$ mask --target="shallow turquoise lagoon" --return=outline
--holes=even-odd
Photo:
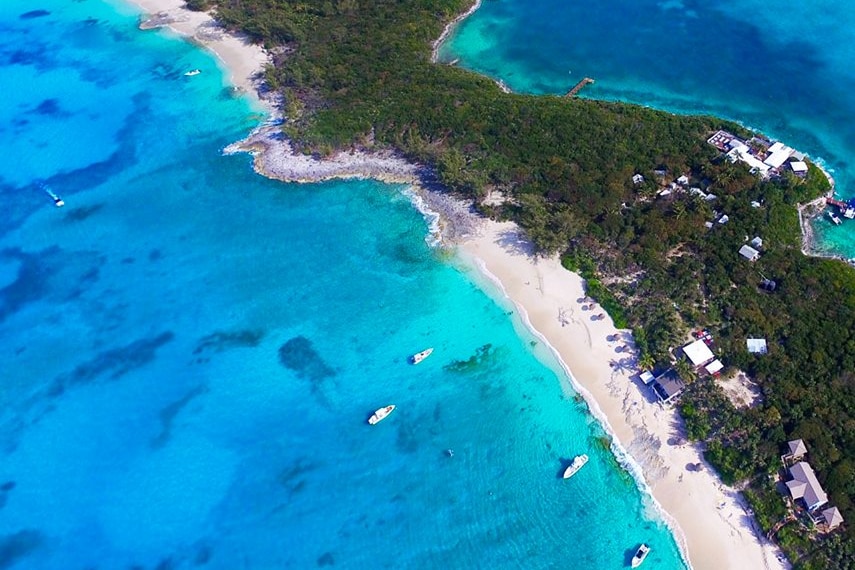
[[[222,156],[221,148],[244,136],[264,118],[229,89],[211,56],[164,34],[136,30],[137,14],[126,6],[90,0],[0,3],[0,196],[4,213],[0,220],[0,569],[359,568],[390,560],[402,568],[551,568],[567,564],[605,569],[625,567],[640,541],[654,546],[648,564],[665,569],[684,569],[674,539],[651,504],[611,453],[605,436],[542,345],[524,331],[512,310],[481,291],[472,273],[426,243],[427,223],[397,186],[358,181],[299,186],[272,182],[253,174],[248,156]],[[558,477],[570,458],[586,451],[593,460],[569,482]],[[373,410],[390,402],[399,407],[385,422],[371,428],[365,421]],[[418,367],[406,363],[407,356],[430,345],[436,352]],[[39,180],[65,199],[65,208],[55,208]]]

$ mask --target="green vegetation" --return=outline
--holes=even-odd
[[[276,50],[275,63],[267,72],[268,83],[284,95],[288,118],[284,128],[300,149],[324,154],[340,148],[395,148],[410,159],[433,166],[442,184],[478,202],[493,189],[511,198],[503,207],[481,207],[486,214],[516,220],[543,252],[562,252],[565,265],[582,271],[590,291],[620,323],[632,325],[645,364],[669,362],[669,349],[686,341],[688,330],[702,326],[713,332],[726,362],[749,373],[762,386],[763,404],[748,410],[735,410],[714,383],[702,378],[693,382],[680,404],[690,436],[706,443],[707,456],[727,482],[746,482],[759,522],[776,536],[798,568],[853,569],[855,535],[855,272],[843,263],[802,256],[796,204],[827,192],[827,180],[813,165],[805,181],[791,176],[767,182],[760,181],[743,165],[724,161],[705,140],[718,127],[745,134],[738,126],[710,117],[684,117],[624,104],[503,93],[491,80],[457,68],[430,63],[431,44],[447,22],[467,8],[468,0],[214,0],[220,20]],[[783,511],[768,474],[776,469],[783,442],[797,436],[807,441],[811,460],[832,500],[848,521],[847,532],[821,538],[801,524],[778,525]],[[657,198],[658,187],[682,174],[690,175],[692,184],[718,196],[710,202],[683,192]],[[748,236],[763,237],[763,256],[753,264],[736,255]],[[746,352],[745,337],[764,337],[770,344],[769,354],[757,357]],[[761,290],[758,285],[766,277],[779,283],[774,293]],[[724,214],[731,219],[708,230],[704,224]],[[630,181],[634,173],[642,173],[647,181],[636,186]]]

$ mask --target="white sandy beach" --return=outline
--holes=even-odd
[[[651,394],[634,377],[635,352],[629,332],[616,330],[610,318],[592,320],[603,310],[581,301],[585,296],[581,277],[565,270],[556,258],[533,258],[530,247],[513,224],[484,221],[478,232],[462,231],[470,236],[460,240],[459,253],[466,264],[494,280],[499,288],[487,287],[507,296],[524,315],[530,327],[554,348],[596,414],[640,466],[654,496],[675,525],[677,538],[692,567],[698,570],[789,568],[777,559],[778,549],[755,533],[752,518],[747,515],[737,493],[721,484],[706,465],[700,472],[686,467],[703,461],[698,450],[689,444],[672,444],[679,437],[676,411],[653,402]],[[302,182],[357,177],[416,184],[418,168],[391,154],[342,153],[323,161],[292,153],[288,142],[280,138],[275,127],[263,127],[246,140],[231,146],[226,152],[246,151],[254,153],[256,170],[270,177],[287,181]],[[257,75],[268,60],[263,50],[229,34],[213,33],[210,15],[184,10],[182,0],[131,0],[149,14],[166,12],[172,21],[168,26],[215,52],[231,73],[231,82],[257,99]],[[429,208],[442,203],[443,198],[419,189]],[[439,208],[443,212],[454,212],[454,208]]]
[[[677,539],[695,570],[789,568],[778,560],[779,550],[754,530],[753,518],[748,515],[738,494],[721,483],[706,464],[700,472],[690,467],[704,460],[695,446],[681,442],[677,411],[654,402],[653,394],[636,379],[635,352],[630,333],[615,328],[610,318],[595,319],[603,310],[584,300],[583,279],[564,269],[557,258],[532,258],[530,244],[522,238],[515,224],[486,221],[478,235],[462,242],[459,249],[463,258],[489,276],[522,313],[529,326],[552,347],[571,374],[591,407],[638,464],[657,501],[676,524]]]
[[[208,13],[191,11],[184,8],[184,0],[126,0],[131,4],[136,6],[149,16],[162,15],[167,27],[179,34],[212,51],[219,59],[229,74],[229,81],[237,88],[251,97],[258,103],[263,103],[258,91],[259,77],[269,60],[268,55],[262,47],[248,42],[245,38],[223,31]]]

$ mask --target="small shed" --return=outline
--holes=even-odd
[[[827,529],[828,531],[832,530],[838,526],[843,523],[843,519],[842,515],[837,507],[832,507],[822,511],[823,518],[826,522]]]
[[[715,376],[719,374],[724,367],[721,361],[716,359],[711,362],[705,366],[706,371],[710,374]]]
[[[808,171],[808,167],[806,163],[800,160],[798,161],[794,161],[789,163],[790,166],[794,173],[798,175],[806,175]]]
[[[643,371],[643,372],[639,374],[639,380],[643,382],[645,385],[649,385],[650,383],[654,381],[655,378],[653,374],[649,371]]]
[[[703,339],[699,339],[683,347],[682,351],[695,367],[703,366],[713,360],[715,357],[712,351]]]
[[[635,174],[632,178],[632,182],[637,185],[643,183],[644,179],[643,175],[639,174]]]
[[[763,244],[763,241],[761,237],[758,236],[753,238],[750,242],[750,244],[753,248],[757,249],[762,248]]]
[[[689,183],[689,179],[686,175],[682,175],[676,179],[676,183],[682,186],[684,186],[688,184]]]
[[[749,353],[758,354],[767,354],[767,343],[766,339],[760,339],[750,338],[746,340],[747,348]]]
[[[796,459],[804,457],[807,453],[807,448],[805,444],[802,439],[798,439],[787,442],[787,445],[789,450],[789,454],[792,458],[796,458]]]
[[[718,221],[719,224],[726,224],[729,220],[729,216],[727,215],[723,215]]]
[[[754,262],[758,259],[760,255],[759,251],[748,245],[743,245],[740,249],[738,253],[742,256],[750,261]]]

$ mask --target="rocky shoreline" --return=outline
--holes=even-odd
[[[431,241],[437,245],[452,245],[475,234],[483,220],[469,202],[449,194],[441,184],[431,168],[411,162],[399,154],[388,150],[361,150],[341,151],[326,157],[296,153],[286,135],[282,134],[280,121],[273,121],[258,128],[245,139],[227,146],[223,152],[227,154],[246,152],[253,156],[254,169],[260,174],[269,178],[292,183],[315,183],[338,179],[371,179],[383,182],[409,185],[406,193],[431,224]]]

